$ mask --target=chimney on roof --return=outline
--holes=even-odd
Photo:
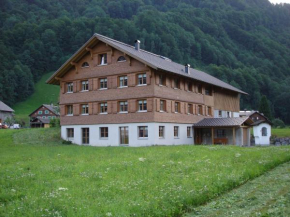
[[[139,51],[140,47],[140,42],[141,44],[140,40],[135,40],[135,50]]]
[[[191,65],[187,64],[185,66],[185,73],[190,74],[190,66]]]

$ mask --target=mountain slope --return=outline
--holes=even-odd
[[[56,104],[58,102],[59,94],[60,89],[59,86],[51,85],[46,84],[45,82],[52,74],[53,73],[48,73],[44,75],[43,75],[41,79],[36,83],[35,88],[35,92],[28,98],[24,101],[16,104],[12,107],[15,111],[15,119],[21,121],[21,120],[25,121],[26,125],[29,125],[29,119],[28,115],[30,114],[41,105],[44,104],[48,104],[52,103]]]
[[[3,0],[3,5],[0,9],[0,31],[3,36],[0,40],[0,57],[3,62],[0,66],[0,99],[11,105],[29,96],[33,91],[33,82],[37,81],[44,72],[55,70],[87,40],[96,32],[114,39],[130,44],[136,39],[141,39],[141,48],[170,58],[182,64],[190,63],[193,67],[203,70],[236,87],[248,92],[251,96],[243,96],[241,100],[241,109],[258,109],[262,95],[266,95],[271,105],[275,117],[280,117],[290,124],[290,99],[290,91],[288,87],[290,79],[290,5],[273,5],[267,0],[175,0],[122,0],[118,1],[86,0],[77,1],[59,0],[29,1]],[[21,92],[17,87],[22,84]],[[13,85],[6,86],[7,81]],[[23,78],[27,81],[23,86]]]

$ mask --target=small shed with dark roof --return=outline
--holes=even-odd
[[[14,110],[4,103],[5,102],[0,101],[0,122],[1,124],[6,122],[4,121],[8,118],[12,118],[14,114],[13,115],[14,111]]]
[[[250,146],[250,130],[254,122],[248,117],[238,117],[236,118],[206,118],[193,125],[195,132],[195,144],[230,144],[244,146]]]

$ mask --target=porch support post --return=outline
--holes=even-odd
[[[236,145],[236,138],[235,127],[233,127],[233,145]]]
[[[214,144],[214,128],[212,126],[211,130],[212,144],[213,146]]]

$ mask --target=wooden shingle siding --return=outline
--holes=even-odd
[[[222,90],[216,90],[214,96],[214,108],[217,110],[223,110],[235,112],[239,112],[240,110],[240,103],[239,94],[237,93],[232,93],[228,91]]]

